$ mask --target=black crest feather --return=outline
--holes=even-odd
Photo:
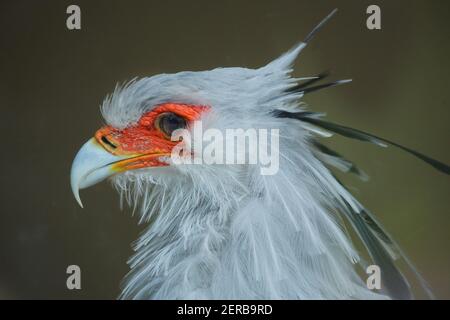
[[[419,152],[386,139],[364,132],[360,130],[340,125],[320,119],[321,114],[312,112],[297,112],[295,113],[279,110],[274,111],[274,116],[281,118],[288,118],[295,119],[315,125],[324,129],[346,137],[375,144],[381,146],[391,145],[401,149],[408,153],[409,153],[427,163],[439,171],[450,175],[450,166]]]
[[[399,256],[403,259],[415,275],[423,289],[430,298],[434,297],[427,283],[399,247],[382,227],[371,213],[364,208],[359,212],[354,211],[351,206],[343,199],[347,206],[342,212],[353,227],[364,244],[370,256],[376,265],[378,265],[383,272],[383,286],[390,296],[395,299],[409,299],[413,298],[410,286],[408,281],[396,265],[395,261]],[[313,112],[298,112],[294,113],[276,109],[273,113],[274,117],[294,119],[306,122],[341,135],[345,137],[375,144],[381,146],[393,145],[415,156],[424,161],[443,173],[450,174],[450,167],[447,165],[411,149],[390,141],[362,131],[322,120],[321,118],[322,114]],[[329,155],[342,158],[339,154],[314,140],[313,144],[317,150]],[[354,165],[353,172],[358,173],[359,171]]]

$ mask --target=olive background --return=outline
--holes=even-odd
[[[64,1],[33,1],[1,0],[0,5],[0,106],[1,110],[0,205],[0,299],[114,299],[119,295],[121,278],[128,272],[127,259],[132,253],[131,244],[143,228],[127,207],[120,211],[118,194],[106,182],[81,192],[85,209],[78,207],[70,191],[69,174],[72,160],[78,149],[102,124],[99,105],[116,84],[132,78],[188,70],[199,70],[231,66],[260,67],[290,48],[301,39],[335,7],[340,11],[302,53],[295,66],[294,76],[311,76],[326,70],[332,71],[331,79],[354,79],[350,84],[308,95],[305,100],[313,111],[325,111],[330,120],[370,132],[413,148],[450,164],[449,136],[450,96],[449,83],[449,24],[450,2],[442,0],[420,0],[375,1],[382,9],[382,30],[372,31],[366,28],[366,7],[374,2],[365,0],[317,1]],[[368,183],[340,175],[359,199],[377,216],[429,282],[438,298],[450,299],[450,211],[449,178],[420,161],[394,148],[385,149],[335,136],[326,143],[357,163],[372,177]],[[66,7],[71,4],[80,5],[82,14],[82,30],[72,32],[66,28]],[[81,266],[82,290],[69,291],[66,287],[66,267],[72,264]]]

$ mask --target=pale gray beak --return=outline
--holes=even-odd
[[[79,194],[79,190],[89,187],[102,181],[118,171],[113,170],[111,165],[126,158],[125,156],[120,156],[114,155],[105,150],[94,138],[90,138],[81,148],[77,154],[72,164],[71,173],[71,187],[75,198],[81,207],[83,207]]]

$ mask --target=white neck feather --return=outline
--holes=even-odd
[[[296,142],[296,146],[286,146],[285,150],[294,150],[289,154],[281,154],[280,171],[275,176],[259,176],[257,168],[237,166],[233,168],[200,168],[196,173],[191,166],[186,176],[165,174],[163,179],[154,178],[151,185],[145,175],[136,175],[133,180],[126,176],[118,176],[115,183],[130,203],[142,203],[142,221],[151,221],[150,226],[135,243],[136,253],[129,262],[132,270],[125,280],[121,298],[150,299],[313,299],[378,298],[382,296],[370,292],[354,270],[358,257],[342,227],[337,211],[342,204],[335,200],[342,197],[354,205],[358,205],[315,156],[304,148],[302,153],[295,152],[300,144],[304,147],[307,142]],[[248,176],[242,177],[243,171]]]

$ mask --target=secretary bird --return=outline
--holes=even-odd
[[[135,254],[129,261],[131,270],[124,280],[120,298],[125,299],[408,299],[413,298],[409,282],[396,265],[396,260],[403,259],[426,294],[432,295],[425,281],[372,214],[357,201],[332,173],[332,168],[355,174],[364,179],[364,174],[351,162],[320,142],[318,138],[329,137],[332,133],[382,146],[393,145],[423,160],[442,172],[449,174],[449,166],[403,146],[361,131],[326,121],[322,114],[306,110],[301,98],[308,93],[347,82],[343,80],[319,85],[325,74],[310,78],[293,78],[291,74],[294,61],[316,33],[335,12],[328,16],[300,43],[277,59],[258,69],[236,68],[218,68],[210,71],[163,74],[132,81],[118,87],[102,102],[101,111],[107,125],[97,131],[78,152],[72,165],[71,186],[75,197],[80,204],[79,190],[93,185],[109,177],[124,199],[139,212],[140,222],[149,224],[134,245]],[[174,163],[171,155],[175,147],[184,142],[173,138],[173,133],[181,128],[190,131],[199,120],[204,128],[222,131],[228,128],[266,128],[279,130],[279,170],[273,175],[262,175],[259,170],[262,164]],[[364,244],[372,261],[381,271],[381,290],[370,290],[358,272],[368,265],[357,253],[344,225],[351,226]],[[195,151],[182,153],[181,161],[203,156]]]

